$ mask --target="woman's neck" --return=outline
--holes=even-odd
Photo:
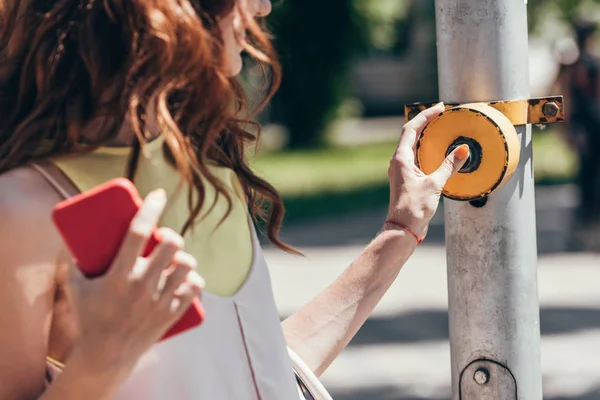
[[[110,147],[130,147],[134,145],[138,139],[129,113],[127,113],[117,135],[104,145]],[[160,136],[161,132],[158,122],[156,107],[156,96],[152,96],[146,105],[145,121],[146,129],[143,133],[147,141],[151,141]],[[85,137],[89,140],[93,140],[99,136],[104,128],[110,125],[109,117],[103,116],[99,116],[89,123],[85,130]]]
[[[129,116],[127,116],[119,131],[115,137],[104,145],[108,147],[131,147],[138,140]],[[85,138],[92,141],[99,136],[102,129],[106,127],[106,118],[98,118],[90,123],[85,130]],[[160,136],[160,131],[156,122],[156,118],[147,118],[148,121],[154,121],[149,124],[146,132],[144,132],[146,140],[151,141]]]

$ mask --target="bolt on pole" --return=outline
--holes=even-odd
[[[542,388],[540,356],[539,306],[537,288],[537,251],[531,125],[517,126],[521,144],[521,157],[517,172],[509,182],[489,195],[487,202],[470,203],[444,200],[446,234],[452,383],[453,400],[542,400]],[[530,96],[526,0],[435,0],[440,98],[447,103],[460,103],[526,99]]]

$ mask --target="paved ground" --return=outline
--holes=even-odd
[[[448,339],[445,258],[442,221],[437,217],[429,241],[415,253],[373,315],[349,347],[324,376],[324,381],[336,399],[347,400],[418,400],[449,400],[450,363]],[[600,400],[600,255],[588,253],[561,253],[566,240],[564,229],[576,200],[571,187],[538,190],[538,226],[541,255],[539,261],[539,293],[541,308],[542,354],[545,400]],[[277,301],[282,316],[290,314],[335,278],[359,252],[379,226],[383,213],[373,212],[358,216],[288,228],[284,236],[304,251],[308,258],[292,257],[267,248],[266,253],[271,266]]]

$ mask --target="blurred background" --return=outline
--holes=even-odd
[[[288,211],[282,237],[305,252],[306,258],[291,257],[266,247],[282,318],[290,314],[339,275],[380,228],[388,202],[387,166],[403,123],[403,104],[438,100],[434,0],[287,0],[275,3],[269,22],[282,61],[284,77],[280,91],[260,118],[264,126],[262,144],[252,166],[279,189]],[[600,20],[600,0],[528,0],[531,96],[564,95],[569,122],[540,129],[534,126],[533,141],[536,188],[543,368],[545,400],[600,400],[600,158],[595,155],[600,148],[600,65],[597,60],[595,21]],[[418,399],[445,400],[450,398],[450,380],[443,214],[437,213],[424,246],[419,248],[370,320],[323,379],[336,399]],[[260,73],[249,61],[243,79],[250,93],[261,94]]]

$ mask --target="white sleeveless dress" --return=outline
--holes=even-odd
[[[251,268],[244,283],[236,293],[229,297],[222,297],[205,291],[201,298],[206,314],[205,321],[198,327],[156,344],[141,357],[132,373],[111,400],[321,400],[331,399],[319,381],[296,354],[287,348],[273,295],[270,276],[255,230],[252,228],[253,256]],[[33,165],[64,198],[69,194],[42,166]],[[47,368],[47,384],[51,383],[62,371],[60,365],[48,359]],[[235,252],[235,247],[229,250]]]

